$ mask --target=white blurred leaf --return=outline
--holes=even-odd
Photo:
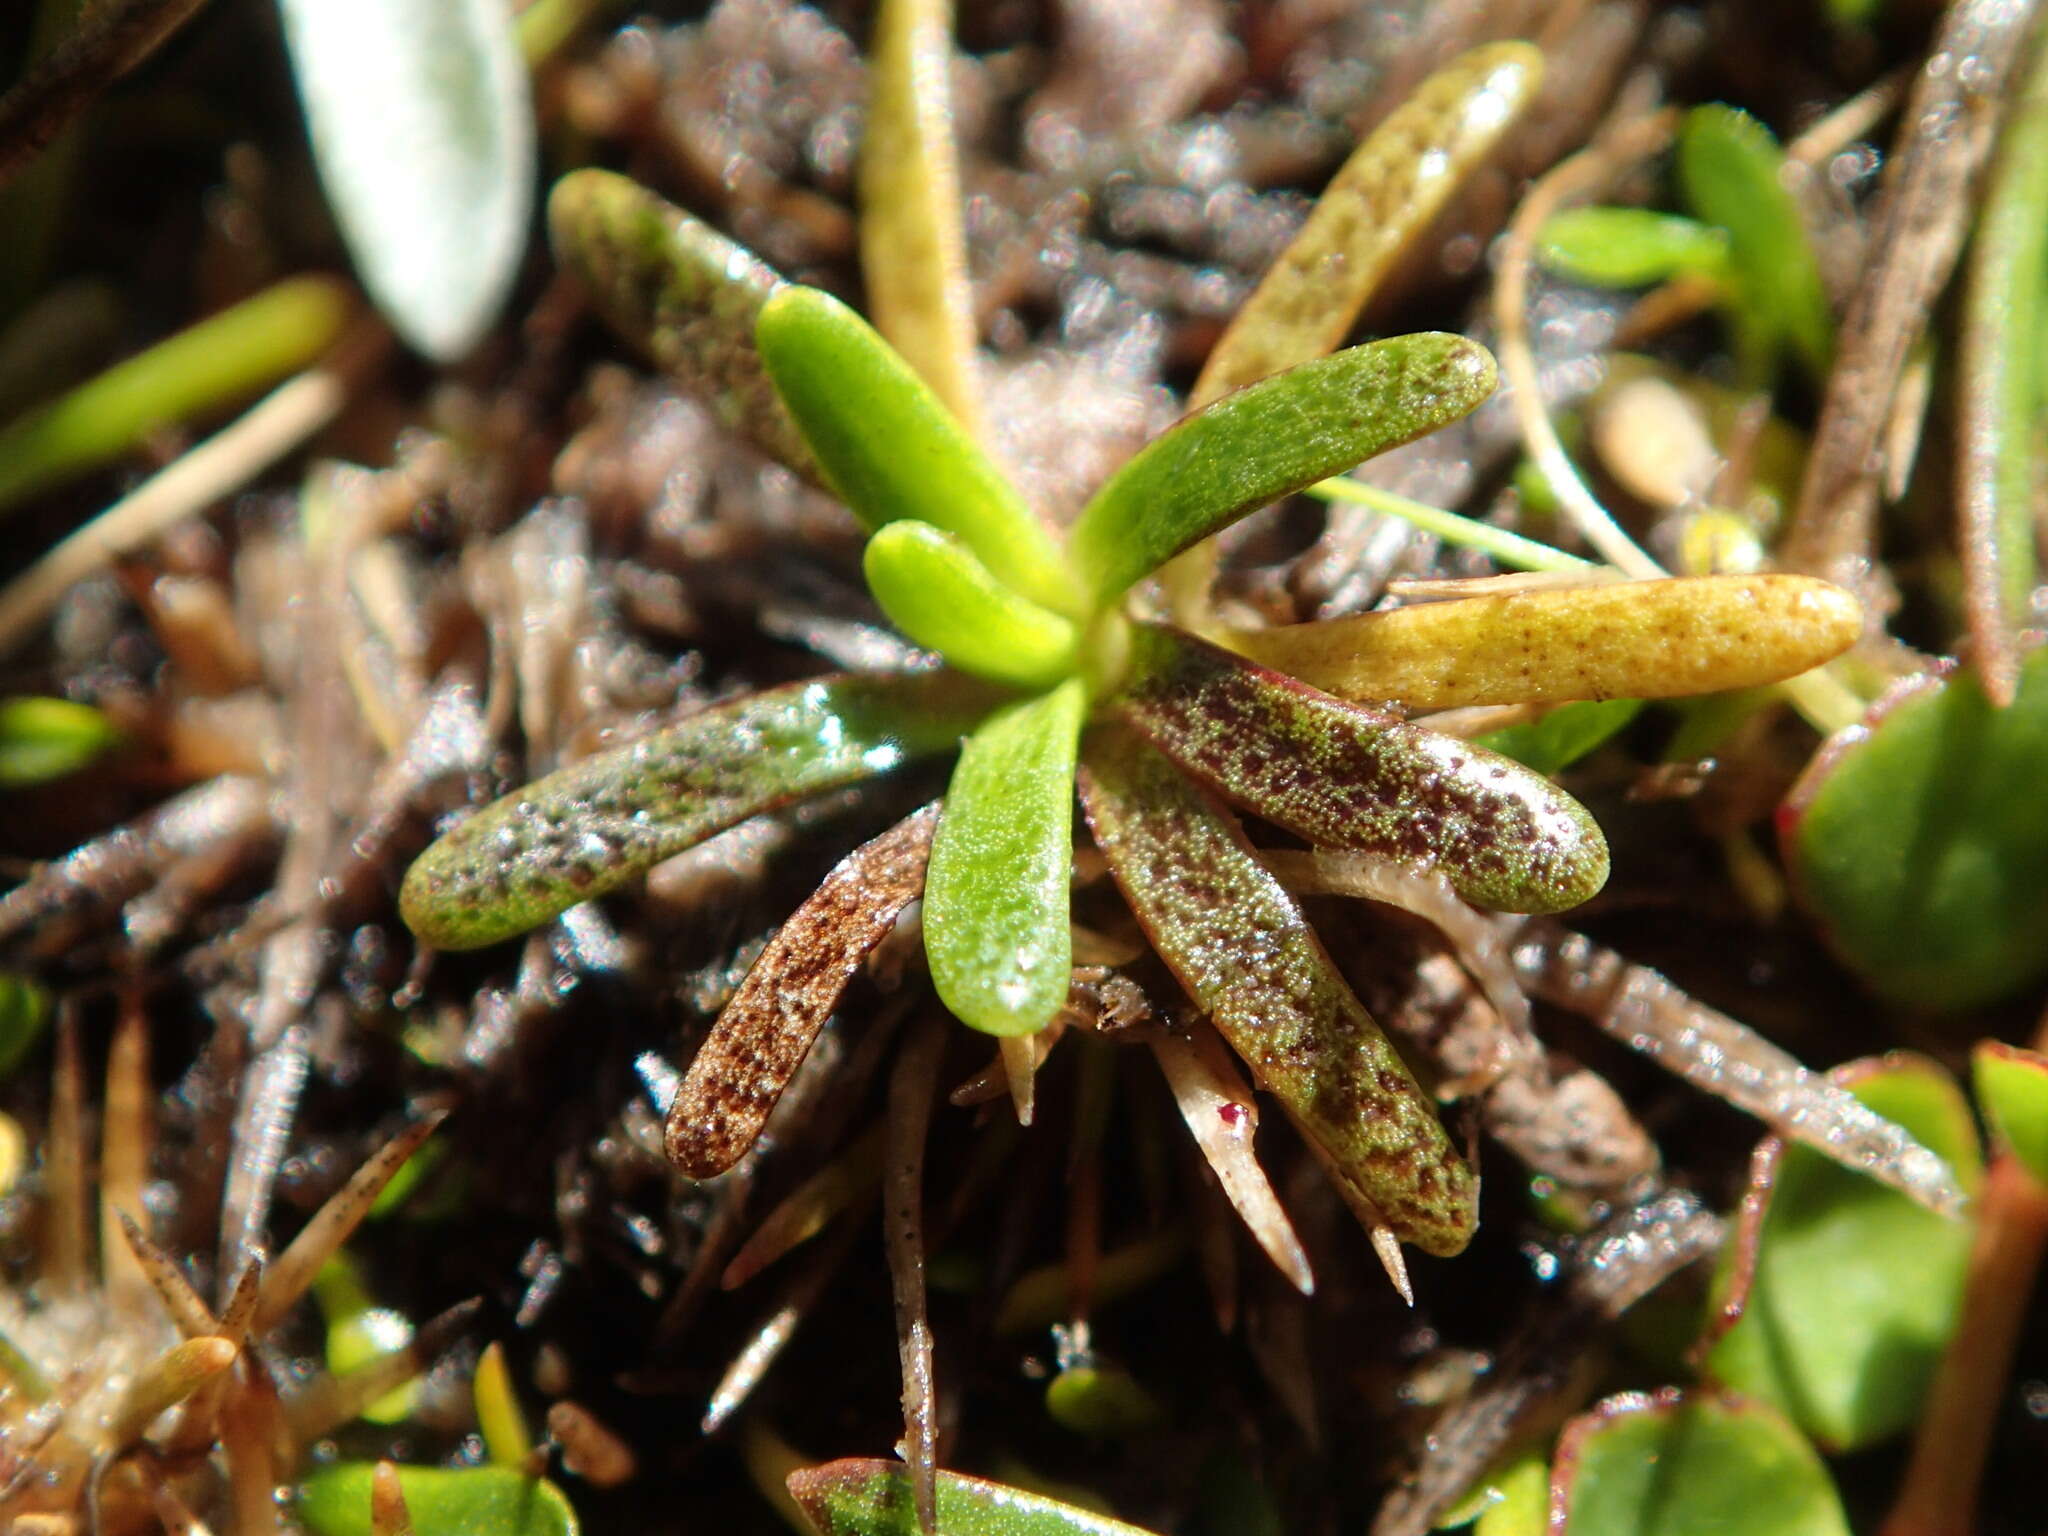
[[[366,289],[407,341],[436,359],[449,360],[467,350],[495,316],[511,284],[527,237],[535,178],[534,131],[526,69],[515,39],[509,0],[278,0],[321,179]]]

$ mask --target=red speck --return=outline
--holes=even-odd
[[[1235,1102],[1226,1102],[1218,1107],[1218,1113],[1224,1124],[1233,1131],[1242,1129],[1247,1113],[1246,1105]]]

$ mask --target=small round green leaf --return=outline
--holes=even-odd
[[[1547,270],[1579,282],[1606,287],[1636,287],[1662,282],[1684,274],[1719,279],[1726,273],[1730,244],[1725,230],[1685,217],[1646,209],[1618,207],[1584,207],[1562,211],[1546,222],[1538,236],[1537,255]]]
[[[869,540],[864,557],[864,572],[871,592],[893,624],[911,639],[939,653],[954,667],[987,680],[1022,687],[1046,687],[1073,670],[1077,637],[1075,624],[1005,587],[960,538],[917,520],[905,519],[886,524]]]
[[[1972,1057],[1973,1086],[1979,1104],[1999,1140],[2012,1151],[2036,1181],[2048,1185],[2048,1056],[1997,1041],[1984,1041],[1975,1048]]]
[[[2014,703],[1996,710],[1967,671],[1927,682],[1883,711],[1871,727],[1839,737],[1803,780],[1781,818],[1782,840],[1800,890],[1838,953],[1878,994],[1922,1008],[1967,1009],[2010,995],[2048,973],[2048,799],[2040,791],[2048,770],[2048,648],[2024,662]]]
[[[997,711],[966,741],[948,788],[927,871],[924,906],[925,943],[934,985],[947,1008],[968,1025],[995,1035],[1023,1035],[1044,1027],[1067,999],[1071,969],[1069,906],[1075,768],[1079,734],[1089,701],[1082,680],[1072,678],[1055,690]]]
[[[576,1536],[580,1524],[565,1495],[552,1482],[494,1465],[452,1470],[423,1467],[400,1467],[399,1479],[416,1536]],[[296,1512],[301,1522],[317,1536],[372,1536],[370,1497],[373,1463],[340,1463],[314,1472],[300,1487]]]
[[[1552,1477],[1565,1498],[1566,1529],[1576,1536],[1719,1536],[1738,1531],[1747,1536],[1848,1536],[1849,1526],[1827,1471],[1810,1444],[1785,1419],[1765,1404],[1707,1394],[1627,1394],[1609,1399],[1565,1428]]]
[[[908,1473],[900,1464],[879,1460],[848,1459],[798,1471],[788,1478],[789,1491],[823,1536],[920,1536]],[[938,1528],[947,1536],[1150,1536],[1140,1528],[1013,1487],[943,1471],[937,1477]]]
[[[1478,744],[1517,761],[1539,773],[1552,777],[1600,746],[1628,725],[1643,708],[1640,699],[1581,700],[1560,705],[1536,720],[1477,737]]]
[[[1062,612],[1076,611],[1076,590],[1056,539],[1004,476],[900,355],[851,309],[819,290],[793,285],[777,291],[761,308],[755,331],[756,347],[776,388],[835,488],[857,518],[872,531],[896,519],[913,518],[960,536],[1001,581],[1038,603]]]
[[[1156,1427],[1165,1416],[1161,1403],[1126,1370],[1112,1365],[1076,1366],[1059,1372],[1047,1386],[1045,1402],[1049,1416],[1064,1428],[1089,1437],[1122,1437]]]
[[[1803,1146],[1786,1147],[1760,1196],[1765,1203],[1748,1304],[1740,1320],[1721,1337],[1708,1356],[1708,1373],[1722,1384],[1774,1403],[1825,1447],[1854,1450],[1899,1432],[1913,1423],[1961,1299],[1971,1239],[1969,1226],[1943,1218],[1890,1189]],[[1924,1059],[1900,1056],[1838,1068],[1833,1076],[1868,1106],[1903,1127],[1952,1165],[1965,1188],[1974,1191],[1983,1173],[1975,1126],[1962,1093],[1942,1069]],[[1715,1290],[1715,1307],[1728,1296],[1738,1244],[1732,1242]]]

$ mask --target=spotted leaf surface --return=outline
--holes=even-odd
[[[1432,1254],[1460,1252],[1477,1226],[1477,1176],[1452,1146],[1430,1103],[1378,1027],[1339,975],[1292,897],[1257,858],[1235,823],[1163,757],[1130,732],[1111,726],[1090,734],[1080,779],[1089,824],[1127,900],[1161,956],[1264,1088],[1275,1096],[1332,1172],[1340,1190],[1365,1224],[1389,1226],[1398,1237]]]
[[[1599,890],[1609,870],[1606,843],[1591,815],[1545,778],[1500,754],[1337,699],[1173,629],[1143,625],[1133,631],[1131,677],[1112,707],[1178,765],[1244,808],[1325,848],[1357,850],[1444,872],[1461,895],[1483,905],[1518,912],[1553,912],[1578,904]]]
[[[909,758],[951,750],[999,697],[956,673],[928,672],[827,678],[768,690],[705,710],[668,729],[561,769],[487,806],[439,838],[410,868],[400,894],[402,915],[420,939],[439,948],[476,948],[526,931],[578,902],[596,897],[739,820],[814,793],[886,772]]]
[[[552,242],[558,261],[579,278],[598,311],[619,335],[707,402],[723,424],[748,436],[756,445],[808,479],[823,481],[808,445],[777,394],[754,347],[754,330],[761,308],[783,280],[750,252],[625,176],[584,168],[562,177],[549,197],[548,218]]]
[[[760,954],[698,1051],[669,1109],[665,1141],[669,1159],[692,1177],[709,1178],[730,1168],[750,1147],[865,956],[888,934],[904,908],[921,894],[938,806],[929,805],[849,854],[782,925]]]

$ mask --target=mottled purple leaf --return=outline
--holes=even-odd
[[[1175,762],[1234,803],[1323,847],[1368,852],[1417,867],[1440,869],[1467,900],[1510,911],[1553,912],[1578,904],[1599,890],[1609,870],[1605,839],[1589,814],[1548,780],[1502,755],[1328,695],[1174,629],[1141,625],[1133,630],[1130,678],[1111,706]]]
[[[1110,727],[1090,735],[1079,780],[1089,823],[1121,888],[1163,959],[1249,1067],[1258,1085],[1273,1093],[1330,1169],[1340,1190],[1368,1228],[1383,1226],[1429,1253],[1460,1252],[1476,1227],[1477,1177],[1450,1142],[1429,1101],[1337,971],[1290,895],[1258,860],[1235,823],[1161,756],[1126,731]]]

